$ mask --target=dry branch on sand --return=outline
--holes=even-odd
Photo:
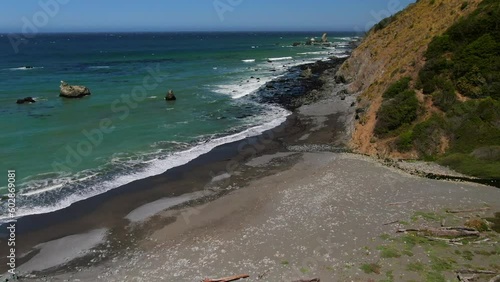
[[[485,208],[468,209],[458,210],[448,210],[445,212],[450,213],[461,213],[474,212],[483,211],[487,211],[491,208],[487,207],[483,207]]]
[[[426,235],[434,236],[439,237],[449,237],[453,238],[460,237],[480,237],[480,232],[474,229],[463,227],[443,227],[441,228],[432,228],[410,229],[398,229],[397,233],[415,232],[422,233]]]
[[[206,279],[201,282],[228,282],[235,281],[241,279],[247,278],[250,276],[246,274],[241,274],[243,275],[238,275],[227,277],[215,279]]]
[[[294,282],[320,282],[320,279],[318,278],[314,278],[316,279],[305,280],[301,280],[293,281]]]

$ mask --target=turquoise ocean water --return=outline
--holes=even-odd
[[[276,105],[257,103],[245,97],[272,79],[283,74],[291,66],[326,58],[333,55],[343,57],[352,34],[330,33],[330,41],[337,43],[337,47],[300,46],[292,47],[293,42],[305,42],[307,38],[322,34],[309,33],[203,33],[79,34],[38,34],[21,45],[17,54],[10,44],[7,35],[0,35],[0,153],[3,172],[14,168],[17,173],[18,195],[18,216],[51,212],[68,206],[73,203],[105,192],[135,180],[162,173],[168,169],[184,164],[216,146],[257,134],[282,123],[289,112]],[[92,95],[81,99],[71,100],[58,97],[60,80],[90,88]],[[32,96],[38,101],[33,104],[16,105],[16,99]],[[168,89],[173,89],[178,99],[174,102],[165,102],[164,97]],[[0,195],[6,194],[7,176],[0,183]],[[0,208],[0,221],[5,218],[6,208],[3,204]]]

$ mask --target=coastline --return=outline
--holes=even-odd
[[[337,85],[334,80],[335,68],[321,69],[322,89],[309,89],[286,122],[257,136],[222,145],[183,166],[172,169],[160,175],[136,181],[93,198],[74,204],[68,208],[51,214],[28,217],[20,220],[21,234],[18,240],[27,254],[20,258],[20,264],[37,257],[42,251],[28,251],[32,247],[45,242],[61,239],[66,240],[68,235],[83,234],[102,229],[107,230],[107,237],[86,250],[81,249],[85,254],[68,264],[58,265],[44,269],[25,281],[43,281],[40,277],[49,276],[52,281],[62,281],[66,279],[104,279],[108,281],[121,281],[119,277],[113,277],[110,271],[115,267],[121,269],[129,267],[123,257],[146,254],[159,248],[175,248],[175,242],[192,246],[208,233],[214,238],[222,231],[226,240],[247,225],[267,222],[269,216],[278,213],[269,206],[288,189],[285,184],[298,188],[308,182],[315,183],[314,174],[335,173],[328,178],[342,187],[337,193],[349,193],[349,186],[338,182],[346,181],[360,189],[371,184],[370,179],[377,179],[377,172],[397,184],[410,182],[412,188],[422,182],[438,188],[441,184],[449,191],[465,185],[468,201],[453,199],[446,201],[436,195],[436,201],[442,206],[456,204],[476,204],[471,189],[480,189],[486,192],[480,201],[488,201],[488,194],[496,195],[500,192],[489,187],[466,183],[455,183],[422,179],[389,169],[371,158],[339,152],[348,151],[347,147],[354,124],[356,95],[339,94],[346,85]],[[173,198],[201,191],[208,192],[165,211],[161,209],[157,211],[147,204],[166,197]],[[162,275],[178,275],[186,280],[220,274],[222,270],[230,271],[241,270],[242,264],[236,264],[232,267],[208,263],[208,265],[221,267],[210,273],[169,272]],[[373,172],[364,175],[358,184],[350,166],[356,169],[364,168]],[[131,223],[125,218],[142,207],[146,217],[139,215],[137,223]],[[268,277],[299,278],[297,271],[282,276],[273,270],[266,279],[274,280]],[[264,273],[267,269],[250,265],[254,276]],[[398,215],[408,216],[419,207],[414,206]],[[139,279],[141,274],[138,267],[129,270]],[[226,252],[218,254],[222,257],[237,258],[235,253],[225,256]],[[325,275],[323,270],[303,276]],[[121,279],[128,276],[129,271],[123,271]],[[390,221],[389,214],[384,214],[382,218]],[[437,209],[428,202],[426,208]],[[408,198],[396,196],[394,201]],[[338,242],[349,241],[347,236]],[[500,209],[493,201],[493,209]],[[168,201],[160,204],[169,207]],[[49,256],[58,256],[56,251]],[[414,192],[422,196],[422,191]],[[318,247],[313,244],[308,249]],[[353,179],[348,181],[350,173]]]
[[[300,119],[297,113],[292,113],[283,124],[255,136],[224,144],[217,147],[184,165],[170,169],[162,174],[134,181],[121,187],[82,201],[77,202],[66,208],[50,213],[26,216],[18,219],[17,228],[18,254],[18,266],[30,260],[37,252],[36,246],[43,243],[75,234],[85,233],[92,230],[102,228],[112,229],[118,226],[122,228],[129,223],[123,218],[133,210],[161,198],[172,198],[199,191],[203,191],[210,187],[214,178],[230,170],[234,170],[250,158],[283,150],[287,150],[287,140],[297,139],[297,135],[307,130],[318,126],[318,122],[314,118]],[[331,67],[338,68],[345,59],[335,59],[330,66],[320,63],[310,63],[293,67],[289,72],[298,75],[307,67],[319,64],[313,76],[305,78],[300,78],[299,83],[291,79],[290,81],[279,79],[272,82],[277,90],[281,82],[293,92],[291,96],[282,96],[279,102],[285,108],[292,110],[302,104],[319,97],[318,91],[310,93],[314,89],[321,86],[319,75]],[[204,197],[200,201],[209,201],[226,193],[223,188],[218,188],[224,192],[216,191]],[[0,273],[6,271],[3,257],[1,258]],[[180,206],[196,203],[198,201],[187,201]],[[6,244],[0,244],[0,252],[5,248]],[[227,183],[217,183],[217,186],[227,186]],[[298,142],[305,145],[309,142]],[[5,243],[1,238],[0,243]],[[328,123],[334,128],[334,124]]]

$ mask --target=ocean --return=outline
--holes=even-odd
[[[290,67],[327,58],[331,56],[344,57],[355,34],[329,32],[329,39],[336,47],[312,46],[293,46],[293,42],[304,42],[311,37],[322,38],[317,32],[245,33],[143,33],[37,34],[19,46],[19,52],[15,52],[5,34],[0,36],[0,154],[5,177],[0,180],[0,196],[7,194],[7,170],[16,170],[18,217],[51,212],[67,207],[73,203],[101,194],[136,180],[159,174],[186,163],[220,145],[259,134],[284,122],[290,112],[277,104],[259,102],[250,95],[268,82],[285,74]],[[59,86],[61,81],[90,88],[92,95],[79,99],[67,99],[59,97]],[[7,207],[5,201],[0,205],[0,223],[7,220]],[[32,96],[37,103],[18,105],[15,100]],[[165,101],[164,96],[170,88],[178,98],[175,102]]]

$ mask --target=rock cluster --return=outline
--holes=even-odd
[[[81,98],[85,96],[91,95],[90,91],[87,87],[83,86],[70,85],[67,83],[63,81],[61,81],[60,90],[60,95],[61,97],[70,98]]]
[[[15,102],[18,104],[33,103],[34,103],[37,101],[35,100],[31,97],[26,97],[22,99],[19,99]]]
[[[176,98],[173,91],[171,90],[169,90],[165,98],[165,100],[170,101],[175,101],[176,99]]]

